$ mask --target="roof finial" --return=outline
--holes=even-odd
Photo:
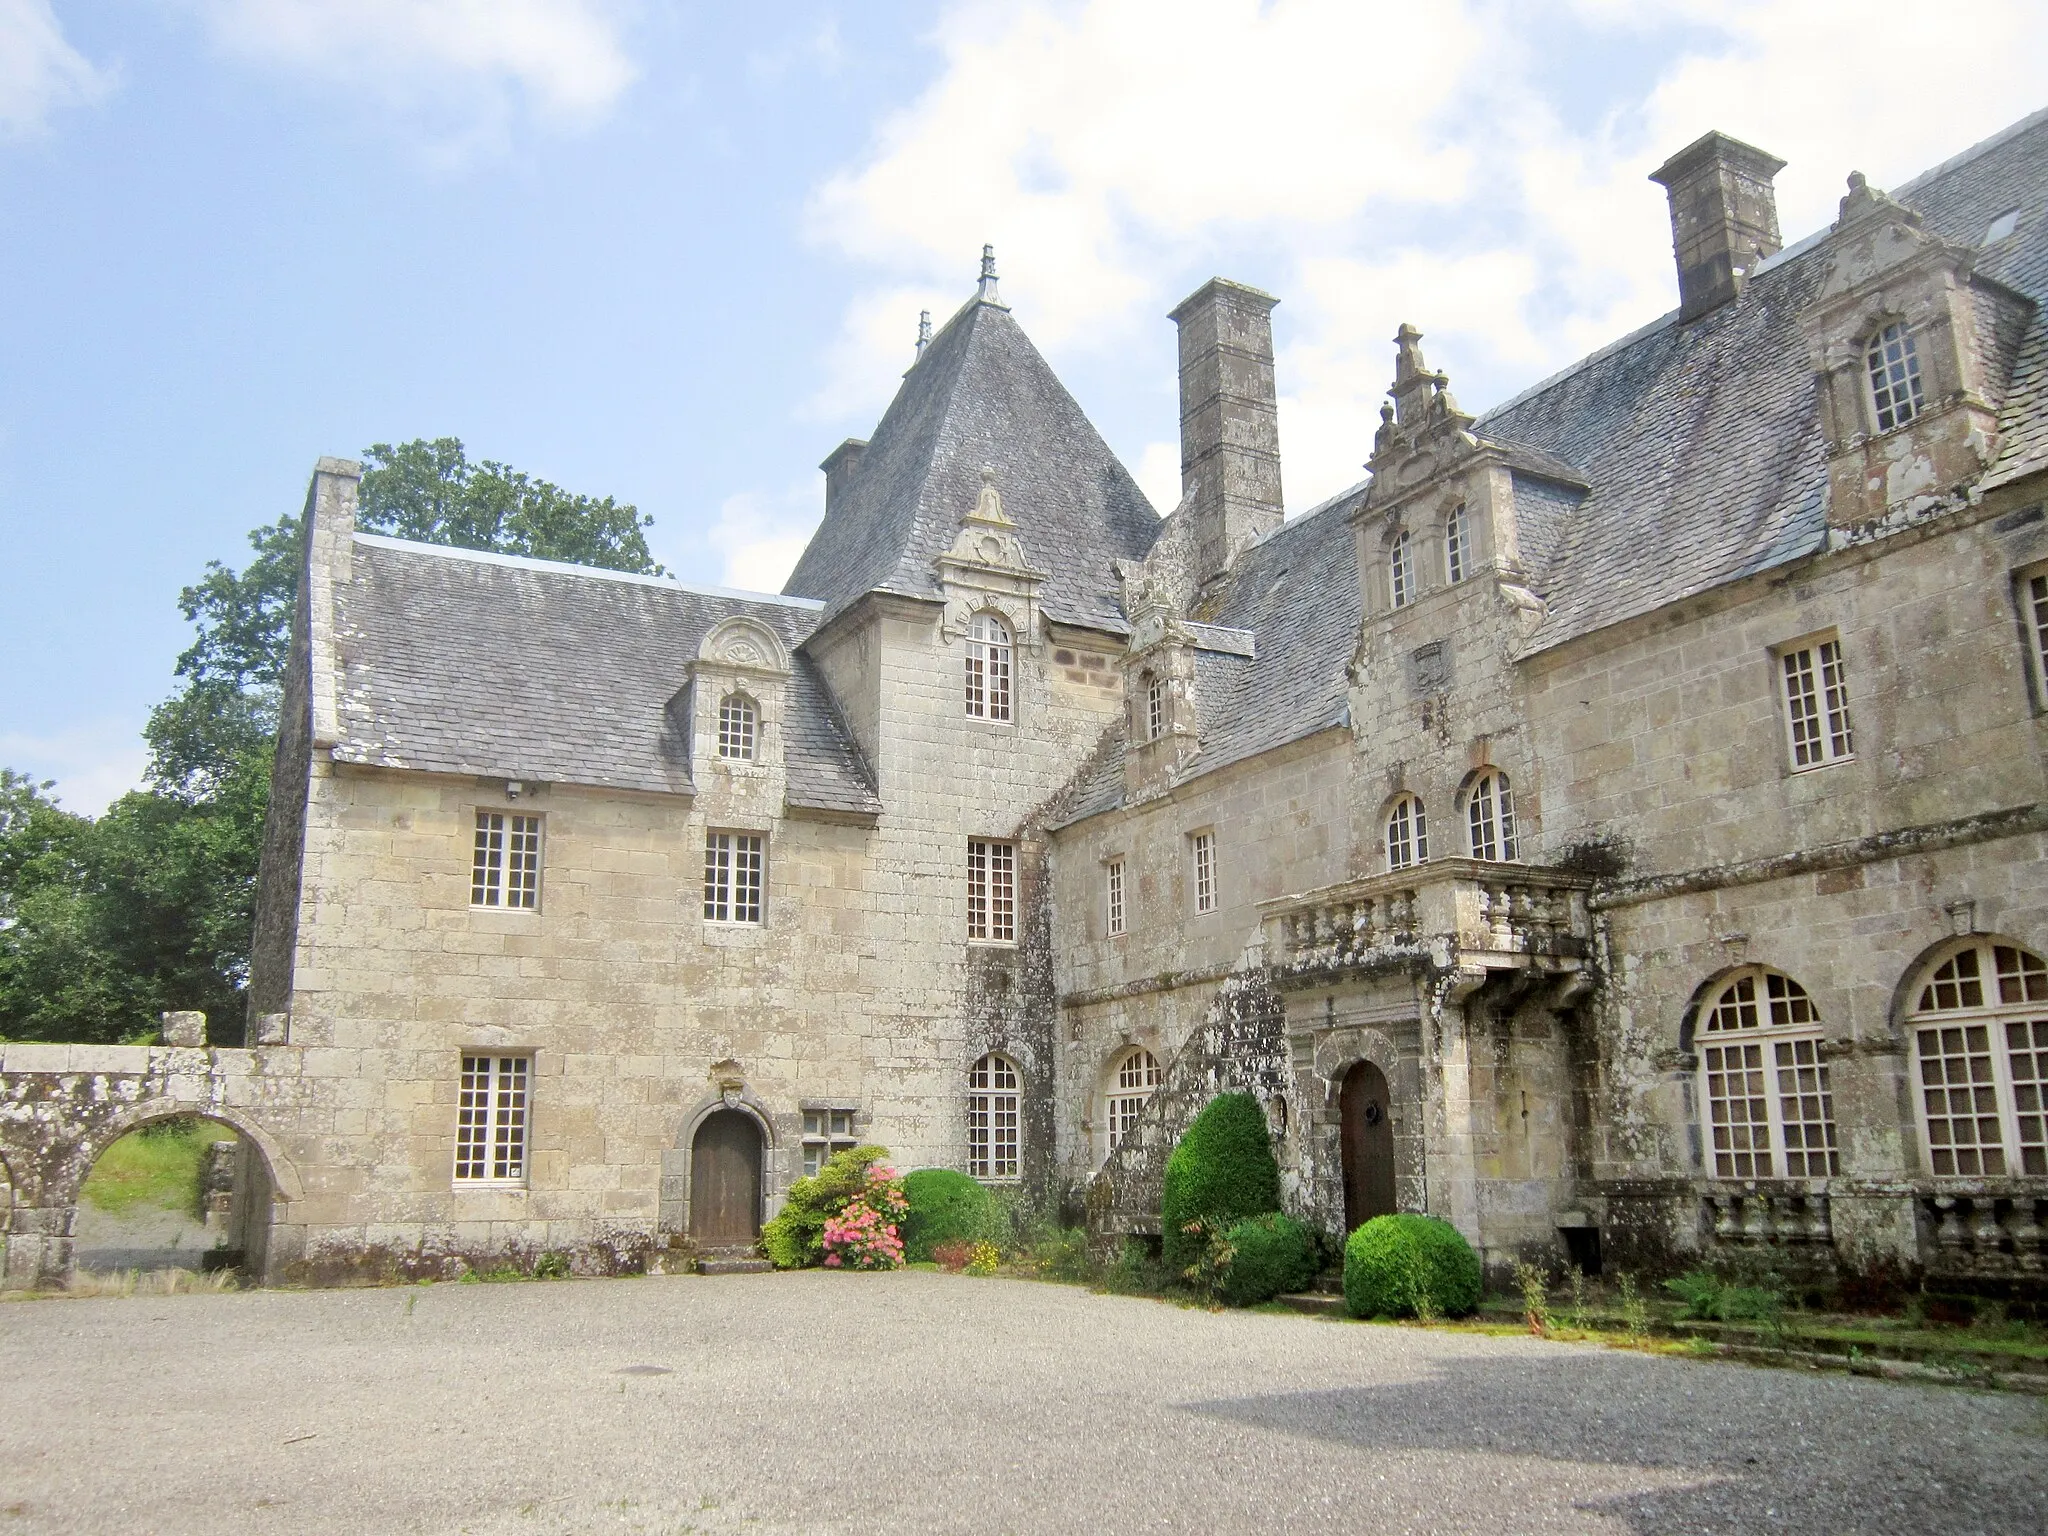
[[[1000,306],[1001,302],[998,295],[993,244],[985,244],[983,248],[977,298],[978,302]]]
[[[932,335],[930,310],[921,310],[915,347],[916,353],[920,355],[930,341]]]

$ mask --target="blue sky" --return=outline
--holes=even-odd
[[[1670,153],[1715,126],[1790,160],[1777,185],[1788,240],[1825,223],[1850,168],[1892,184],[2048,103],[2044,4],[1983,0],[1964,30],[1942,9],[1876,3],[1396,4],[1317,0],[1088,0],[743,7],[591,0],[0,0],[0,763],[56,779],[66,804],[94,812],[140,774],[139,729],[189,635],[174,598],[213,557],[239,564],[246,530],[296,508],[317,455],[452,433],[483,455],[653,513],[655,553],[684,579],[774,587],[822,509],[817,461],[845,435],[866,436],[908,361],[920,306],[942,319],[969,293],[981,242],[996,242],[1006,300],[1163,511],[1176,486],[1172,303],[1215,272],[1276,292],[1284,473],[1291,512],[1355,480],[1390,370],[1393,327],[1412,319],[1466,408],[1480,409],[1671,306],[1673,286],[1663,194],[1643,178]]]

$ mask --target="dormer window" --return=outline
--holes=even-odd
[[[758,731],[758,712],[752,700],[741,694],[733,693],[725,696],[720,703],[718,731],[718,754],[723,759],[749,761],[755,760]]]
[[[1877,431],[1887,432],[1911,422],[1923,410],[1924,402],[1919,361],[1914,337],[1903,323],[1896,322],[1884,327],[1869,343],[1866,359]]]
[[[1165,691],[1163,682],[1156,674],[1148,672],[1144,675],[1145,693],[1145,740],[1156,740],[1164,733],[1165,719]]]
[[[1405,607],[1415,599],[1416,592],[1411,535],[1404,529],[1394,537],[1390,547],[1390,585],[1392,605],[1396,608]]]
[[[967,633],[965,689],[966,714],[970,717],[1001,721],[1012,719],[1012,637],[1004,621],[992,613],[982,612],[974,616]]]
[[[1445,523],[1445,542],[1447,579],[1452,585],[1463,581],[1468,573],[1469,557],[1469,543],[1465,507],[1461,502],[1448,516]]]
[[[1512,862],[1518,859],[1513,798],[1507,775],[1496,770],[1488,770],[1473,783],[1467,798],[1467,826],[1471,858],[1479,860]]]

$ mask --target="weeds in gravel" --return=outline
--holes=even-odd
[[[74,1297],[151,1296],[229,1291],[236,1288],[236,1276],[233,1270],[218,1270],[206,1274],[180,1269],[141,1271],[130,1269],[110,1272],[74,1271],[64,1290]]]
[[[1515,1279],[1521,1293],[1526,1321],[1530,1333],[1540,1337],[1550,1338],[1553,1330],[1553,1321],[1549,1305],[1547,1279],[1541,1268],[1523,1261],[1515,1267]]]

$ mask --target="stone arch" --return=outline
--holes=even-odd
[[[1339,1111],[1338,1101],[1342,1082],[1352,1066],[1362,1061],[1378,1067],[1391,1084],[1396,1083],[1399,1063],[1398,1053],[1392,1039],[1381,1030],[1368,1026],[1355,1026],[1329,1032],[1317,1041],[1314,1054],[1314,1071],[1322,1083],[1322,1109],[1325,1117],[1335,1117]]]
[[[1954,954],[1966,948],[1984,944],[2009,946],[2038,957],[2048,957],[2048,947],[1999,932],[1974,932],[1948,935],[1926,946],[1903,968],[1895,985],[1886,1017],[1891,1040],[1902,1045],[1908,1042],[1907,1020],[1916,1011],[1917,993],[1936,969]]]
[[[686,1234],[689,1230],[693,1153],[698,1133],[712,1115],[732,1109],[752,1121],[762,1138],[763,1218],[770,1217],[779,1206],[786,1184],[780,1175],[781,1143],[771,1111],[749,1086],[724,1087],[699,1097],[682,1115],[672,1149],[663,1155],[663,1173],[658,1203],[657,1230],[663,1234]]]
[[[732,616],[712,627],[699,643],[699,660],[750,670],[785,675],[791,670],[788,652],[780,637],[764,623],[747,616]]]

